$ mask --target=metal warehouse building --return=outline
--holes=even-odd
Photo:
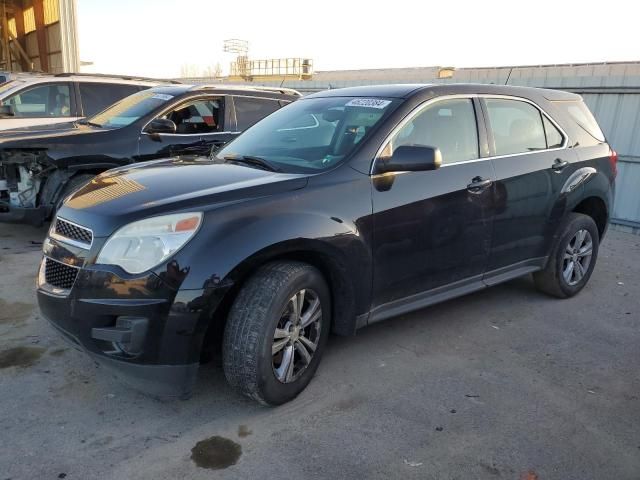
[[[565,90],[581,94],[597,118],[608,139],[619,155],[618,175],[615,208],[612,214],[612,222],[618,228],[640,233],[640,62],[619,62],[615,63],[600,63],[457,69],[445,67],[327,71],[316,72],[311,80],[260,82],[261,85],[284,86],[297,89],[303,92],[312,92],[326,89],[360,85],[394,83],[489,83],[541,87]]]
[[[0,71],[38,71],[56,73],[77,72],[79,68],[76,16],[76,0],[0,0]]]

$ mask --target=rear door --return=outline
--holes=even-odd
[[[563,211],[553,211],[562,187],[575,168],[573,150],[566,148],[567,137],[557,124],[536,105],[528,100],[510,97],[488,96],[482,99],[487,121],[490,149],[496,177],[496,209],[490,259],[487,271],[498,276],[503,268],[534,268],[547,253],[550,240],[556,229]]]
[[[480,284],[489,257],[494,196],[492,186],[494,176],[491,161],[483,158],[487,154],[486,139],[479,103],[472,98],[456,97],[429,101],[407,118],[382,150],[381,157],[389,156],[400,145],[425,145],[439,148],[443,158],[443,165],[435,171],[394,173],[373,176],[374,259],[373,312],[393,308],[390,303],[447,285],[451,287]]]

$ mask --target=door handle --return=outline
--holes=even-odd
[[[492,185],[492,180],[488,179],[484,179],[478,176],[473,178],[471,183],[467,185],[467,190],[471,193],[480,193],[488,187]]]
[[[557,159],[556,159],[551,168],[556,172],[560,172],[566,167],[570,164],[570,163],[559,158]]]

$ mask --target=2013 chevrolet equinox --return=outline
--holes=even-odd
[[[161,396],[191,394],[202,352],[214,342],[215,332],[222,332],[222,356],[226,378],[237,390],[261,402],[274,405],[289,401],[305,388],[318,366],[330,331],[351,336],[360,327],[533,272],[537,288],[556,297],[569,297],[581,291],[592,273],[612,205],[617,158],[580,96],[558,91],[488,85],[398,85],[340,89],[313,94],[268,116],[209,159],[174,158],[125,167],[104,173],[69,197],[54,221],[46,241],[38,282],[39,308],[52,324],[99,360],[139,388]]]

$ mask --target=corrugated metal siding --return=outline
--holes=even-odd
[[[640,159],[622,159],[618,165],[618,175],[616,185],[616,197],[613,214],[614,219],[613,222],[619,221],[619,223],[640,227]]]
[[[470,68],[456,70],[453,79],[437,79],[438,67],[317,72],[311,81],[261,82],[256,84],[268,86],[284,86],[297,89],[305,93],[327,89],[361,85],[393,83],[491,83],[517,85],[570,90],[581,94],[597,119],[608,140],[619,155],[619,163],[615,204],[611,221],[640,229],[640,62],[620,63],[534,66],[522,67]]]

